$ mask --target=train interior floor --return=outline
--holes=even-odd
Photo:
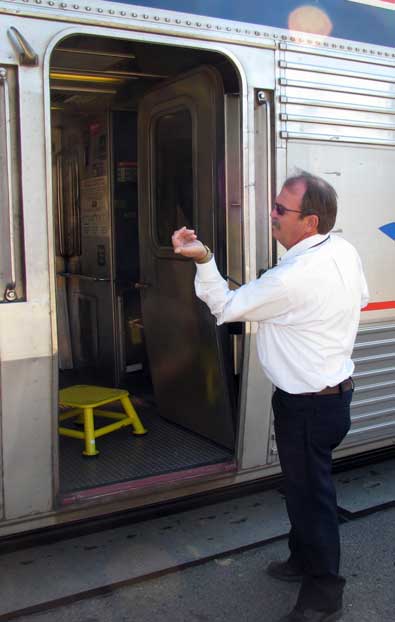
[[[59,437],[60,483],[61,494],[155,476],[203,466],[227,462],[232,460],[233,454],[225,448],[161,417],[151,399],[146,396],[134,397],[131,391],[133,404],[147,432],[145,436],[134,436],[130,426],[118,430],[97,439],[96,446],[100,453],[93,457],[82,456],[83,442],[63,436]],[[98,418],[95,424],[96,428],[107,424],[108,420]],[[71,421],[63,425],[81,429],[78,423]],[[117,410],[116,405],[112,405],[111,410]]]

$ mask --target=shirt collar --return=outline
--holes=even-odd
[[[329,236],[328,234],[316,234],[302,240],[298,243],[291,247],[282,257],[281,263],[282,262],[302,254],[306,252],[311,248],[325,241]]]

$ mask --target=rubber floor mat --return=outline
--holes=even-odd
[[[140,418],[148,433],[143,436],[134,436],[130,426],[96,439],[96,445],[100,455],[92,457],[82,456],[83,442],[63,436],[59,438],[60,461],[60,485],[61,493],[65,493],[164,474],[191,468],[231,461],[233,455],[229,450],[164,419],[155,413],[154,408],[142,408],[140,404],[136,404]],[[102,426],[109,421],[102,419]]]

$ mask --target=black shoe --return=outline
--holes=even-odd
[[[303,574],[301,570],[293,565],[289,560],[283,562],[277,561],[271,561],[266,570],[267,574],[274,578],[288,582],[300,582],[303,578]]]
[[[335,611],[330,612],[326,611],[319,611],[308,609],[301,611],[294,608],[289,614],[281,618],[278,622],[336,622],[342,618],[343,609],[339,609]]]

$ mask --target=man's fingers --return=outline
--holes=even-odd
[[[192,233],[193,233],[196,231],[192,229],[188,229],[186,228],[188,227],[184,226],[179,229],[174,231],[174,234],[172,235],[176,235],[183,232]]]
[[[200,248],[201,244],[197,239],[197,236],[194,229],[188,229],[184,226],[174,232],[171,238],[173,249],[175,254],[179,254],[186,257],[193,258],[197,256],[196,251]]]
[[[195,234],[194,230],[190,230],[184,227],[174,232],[171,239],[173,246],[183,245],[189,243],[194,242],[197,238],[196,234]]]

